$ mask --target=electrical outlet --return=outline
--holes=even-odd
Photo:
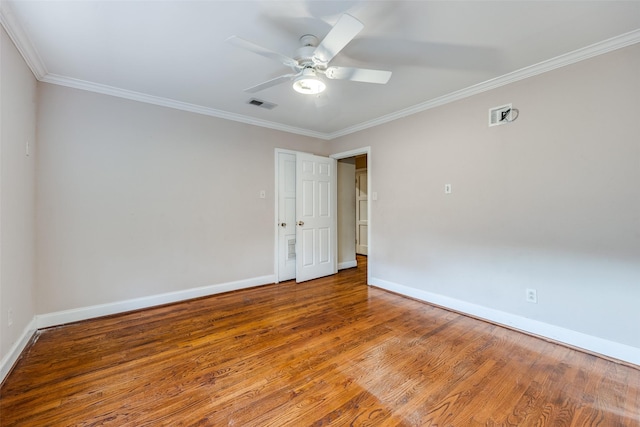
[[[537,303],[537,291],[534,289],[527,288],[526,291],[526,301],[532,303]]]
[[[13,322],[13,309],[9,308],[11,309],[8,309],[7,320],[8,326],[12,326]]]

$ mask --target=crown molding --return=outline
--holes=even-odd
[[[0,0],[0,21],[35,76],[40,81],[118,97],[219,118],[324,140],[331,140],[431,109],[512,83],[635,44],[640,42],[640,29],[629,32],[518,70],[504,75],[398,111],[330,133],[325,133],[254,118],[240,114],[232,113],[203,106],[127,90],[105,85],[48,73],[43,61],[28,36],[20,26],[7,0]]]
[[[0,0],[0,23],[7,33],[22,56],[36,78],[40,80],[48,74],[47,70],[38,52],[18,21],[9,3],[5,0]]]
[[[285,132],[295,134],[321,139],[326,139],[326,134],[314,131],[250,117],[238,114],[203,106],[151,95],[110,86],[67,77],[53,74],[48,74],[39,80],[43,82],[88,91],[136,101],[165,107],[224,119],[262,127]]]
[[[327,134],[327,139],[331,140],[411,115],[494,89],[566,66],[619,49],[635,44],[640,42],[640,29],[639,29],[591,45],[515,71],[504,75],[431,100],[413,106],[357,125],[351,126],[336,132]]]

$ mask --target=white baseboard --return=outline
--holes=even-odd
[[[400,294],[513,328],[544,337],[576,347],[640,366],[640,348],[610,341],[571,330],[463,301],[372,277],[368,280],[371,285]],[[38,315],[28,324],[23,333],[0,363],[0,382],[3,381],[28,344],[37,329],[114,314],[226,292],[268,284],[275,282],[275,275],[270,275],[249,279],[219,284],[111,303]]]
[[[36,316],[36,325],[37,329],[45,328],[88,319],[131,311],[171,303],[237,290],[274,283],[276,275],[269,275],[231,282],[212,285],[156,295],[111,303],[49,313]]]
[[[50,327],[83,320],[171,303],[237,290],[274,283],[275,275],[268,275],[259,277],[184,290],[111,303],[49,313],[35,316],[25,329],[19,340],[15,343],[7,354],[0,362],[0,382],[2,382],[20,356],[35,333],[38,329]]]
[[[368,281],[370,285],[456,311],[536,335],[605,356],[636,365],[640,365],[640,348],[635,347],[607,340],[568,329],[512,314],[437,294],[372,277]]]
[[[338,263],[338,270],[340,270],[350,268],[357,267],[357,261],[355,260],[351,261],[349,261]]]
[[[21,336],[2,359],[0,362],[0,383],[2,383],[24,350],[36,331],[36,318],[34,317],[25,328]]]

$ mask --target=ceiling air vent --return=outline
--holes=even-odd
[[[253,98],[248,101],[248,104],[263,108],[270,110],[276,107],[278,105],[264,101],[257,99]]]
[[[513,117],[512,116],[513,109],[512,108],[512,104],[509,104],[497,107],[489,109],[489,127],[494,126],[506,124],[512,121]]]

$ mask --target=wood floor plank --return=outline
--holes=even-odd
[[[337,275],[299,284],[287,282],[41,330],[0,387],[0,426],[309,426],[613,426],[640,427],[640,370],[635,369],[407,298],[366,285],[366,257],[358,257],[359,267],[342,271]]]

